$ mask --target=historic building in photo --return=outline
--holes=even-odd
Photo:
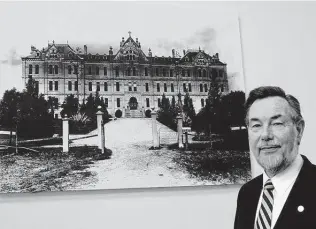
[[[104,99],[110,114],[114,115],[117,110],[121,110],[124,117],[138,117],[143,115],[145,110],[154,108],[158,109],[163,93],[171,100],[173,94],[176,98],[179,91],[183,97],[188,90],[197,113],[204,106],[212,76],[216,77],[221,89],[224,93],[229,91],[228,86],[226,64],[220,61],[218,53],[210,55],[201,50],[183,50],[183,56],[179,55],[174,49],[170,51],[171,57],[155,56],[150,49],[144,52],[138,39],[133,39],[130,32],[129,37],[121,40],[119,49],[115,54],[111,46],[106,54],[90,54],[87,46],[85,45],[83,51],[76,50],[67,44],[61,44],[49,43],[47,47],[40,50],[31,45],[31,55],[22,58],[22,76],[26,83],[30,77],[36,81],[36,89],[47,98],[50,96],[58,98],[59,103],[62,104],[67,95],[74,94],[82,102],[92,93],[98,92]],[[54,116],[59,117],[60,108]]]

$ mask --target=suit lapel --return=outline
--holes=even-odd
[[[252,189],[247,198],[248,205],[247,214],[247,226],[244,228],[252,228],[254,227],[256,212],[258,204],[262,189],[263,183],[263,177],[261,174],[256,181],[255,185],[252,186]]]
[[[311,165],[309,161],[306,157],[302,155],[304,162],[300,172],[292,188],[280,214],[274,228],[275,229],[291,228],[295,228],[295,225],[292,224],[294,218],[295,219],[297,213],[297,209],[299,205],[305,204],[303,199],[304,197],[304,190],[306,190],[308,184],[308,180],[307,179],[309,176]]]

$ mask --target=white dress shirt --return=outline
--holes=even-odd
[[[272,183],[274,187],[273,194],[274,199],[273,208],[272,214],[271,229],[273,228],[280,214],[289,194],[291,190],[300,171],[303,164],[303,160],[300,154],[299,153],[293,162],[290,166],[280,173],[271,178]],[[255,220],[255,225],[257,219],[259,210],[261,206],[262,196],[263,191],[261,193],[257,208]],[[267,173],[263,172],[263,186],[269,178],[266,174]]]

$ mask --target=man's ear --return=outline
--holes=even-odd
[[[300,120],[296,123],[296,128],[298,133],[297,140],[297,142],[299,146],[303,135],[303,134],[305,126],[305,121],[302,119]]]

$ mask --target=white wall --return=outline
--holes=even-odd
[[[155,228],[164,229],[173,228],[189,229],[193,228],[222,229],[233,228],[237,194],[240,187],[240,185],[198,188],[187,188],[107,191],[27,194],[11,195],[0,195],[0,229],[57,229],[76,229],[133,228],[142,229]],[[315,87],[316,26],[316,3],[292,3],[288,2],[280,3],[266,2],[268,3],[215,3],[221,7],[231,9],[237,8],[240,13],[241,28],[247,91],[263,84],[278,85],[298,97],[301,102],[303,114],[306,120],[306,128],[301,148],[302,152],[310,158],[312,162],[316,164],[316,155],[313,151],[313,131],[316,127],[316,122],[313,118],[316,107],[312,93]]]

